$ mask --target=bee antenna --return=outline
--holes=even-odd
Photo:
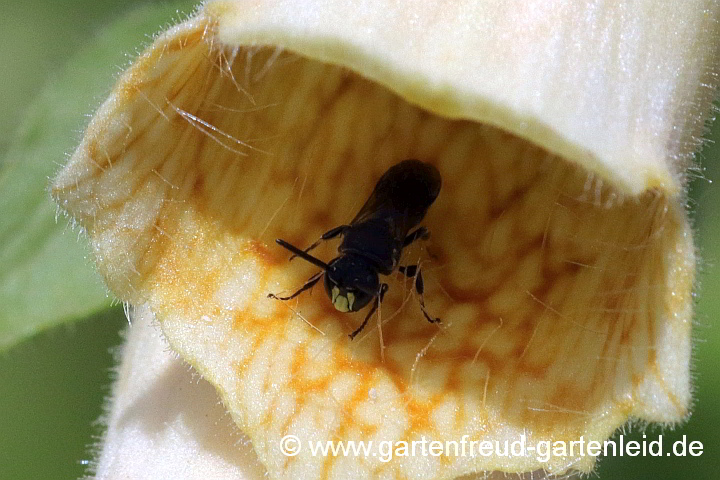
[[[281,239],[276,239],[276,243],[290,251],[294,254],[315,265],[327,271],[329,268],[328,264],[325,263],[313,256],[285,241]]]

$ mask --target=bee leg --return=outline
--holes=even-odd
[[[285,301],[290,300],[296,297],[303,292],[311,288],[318,282],[325,272],[322,271],[317,273],[308,279],[304,285],[297,291],[291,295],[286,297],[279,297],[272,293],[268,294],[267,298],[272,298],[278,300]]]
[[[429,231],[424,227],[420,227],[406,236],[403,243],[403,249],[414,242],[419,239],[425,240],[429,239],[430,235]]]
[[[377,301],[373,303],[372,308],[366,316],[363,322],[356,330],[349,334],[349,338],[352,340],[364,329],[369,320],[373,314],[379,307],[384,297],[384,295],[388,289],[388,285],[384,283],[380,285],[380,289],[377,297]]]
[[[315,248],[323,241],[331,239],[336,237],[347,229],[349,225],[341,225],[330,230],[322,235],[320,239],[319,239],[310,246],[303,251],[307,253]],[[291,261],[298,256],[294,254],[288,259]]]
[[[433,323],[441,323],[440,318],[433,318],[427,313],[424,301],[424,283],[421,272],[417,265],[410,265],[408,266],[400,266],[398,270],[409,278],[413,278],[415,279],[414,283],[417,294],[418,292],[420,306],[423,313],[428,322]]]

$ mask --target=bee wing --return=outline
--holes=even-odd
[[[373,191],[368,199],[350,224],[360,223],[375,218],[393,218],[394,228],[404,237],[409,230],[420,222],[428,209],[439,193],[441,185],[441,179],[438,170],[432,165],[416,160],[405,160],[388,169],[378,181]]]
[[[385,185],[381,184],[386,180],[387,172],[378,182],[370,196],[363,206],[350,223],[351,225],[364,222],[370,219],[382,216],[382,212],[390,206],[389,192]]]

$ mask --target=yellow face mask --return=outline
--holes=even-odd
[[[352,311],[352,307],[355,300],[355,296],[352,292],[348,292],[344,295],[340,295],[340,290],[337,286],[332,288],[332,297],[331,299],[333,304],[337,310],[344,313]]]

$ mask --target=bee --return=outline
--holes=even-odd
[[[423,226],[417,227],[440,192],[441,178],[439,171],[432,165],[410,158],[392,166],[380,178],[370,196],[353,220],[349,224],[337,226],[323,234],[320,239],[304,250],[300,249],[281,239],[276,239],[276,243],[293,253],[290,260],[297,256],[322,269],[307,280],[303,286],[290,296],[280,297],[270,293],[268,297],[284,301],[292,299],[311,288],[323,277],[326,292],[335,308],[341,312],[357,312],[374,300],[372,307],[360,326],[348,336],[352,340],[363,330],[374,312],[378,309],[389,286],[379,281],[379,275],[389,275],[397,270],[409,278],[413,278],[421,309],[426,319],[432,323],[439,323],[441,319],[431,317],[426,311],[423,297],[424,285],[419,265],[399,266],[402,250],[420,239],[427,240],[430,232]],[[338,249],[339,255],[327,264],[308,253],[322,242],[342,235],[342,241]]]

